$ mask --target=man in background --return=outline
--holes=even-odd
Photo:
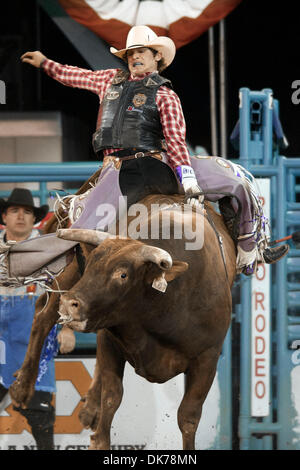
[[[0,287],[0,338],[2,346],[0,366],[0,405],[14,379],[13,375],[22,365],[28,345],[35,308],[35,304],[38,297],[43,292],[36,284],[16,288],[8,287]],[[30,427],[37,446],[38,450],[54,450],[54,434],[55,408],[51,403],[56,389],[55,380],[54,357],[57,352],[56,325],[51,331],[45,341],[40,361],[34,396],[26,409],[14,408],[25,417]],[[49,209],[47,205],[40,207],[35,207],[32,195],[28,189],[16,188],[12,192],[7,200],[0,199],[0,224],[5,225],[5,229],[0,234],[0,242],[16,241],[18,242],[39,236],[39,232],[32,227],[45,217]]]

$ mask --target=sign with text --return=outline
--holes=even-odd
[[[134,369],[127,363],[125,368],[124,379],[124,393],[122,402],[113,420],[111,432],[111,450],[119,450],[180,449],[182,445],[182,438],[177,423],[177,411],[184,393],[184,378],[183,373],[163,384],[153,384],[135,374]],[[54,428],[54,436],[55,450],[85,450],[89,449],[91,429],[84,429],[79,419],[79,413],[82,406],[81,398],[86,395],[92,379],[96,360],[92,358],[57,358],[55,362],[56,370],[56,384],[57,390],[54,402],[56,410],[56,418]],[[26,419],[13,409],[8,395],[0,404],[0,450],[37,450],[36,444]]]
[[[270,321],[270,265],[266,264],[260,264],[257,271],[252,280],[252,308],[251,353],[251,416],[260,417],[264,417],[269,415],[270,390]],[[270,179],[257,179],[261,197],[265,216],[270,220]]]

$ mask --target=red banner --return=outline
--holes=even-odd
[[[65,11],[75,20],[88,28],[115,48],[120,49],[125,46],[127,35],[131,27],[135,25],[147,25],[160,36],[169,36],[174,42],[177,49],[189,43],[197,38],[235,9],[242,0],[200,0],[196,2],[192,0],[163,0],[159,1],[143,0],[124,0],[120,1],[110,0],[103,1],[99,0],[59,0]]]

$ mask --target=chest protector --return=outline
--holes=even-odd
[[[128,81],[129,72],[119,71],[116,75],[102,102],[100,109],[100,125],[93,137],[93,146],[96,153],[104,149],[111,148],[133,148],[147,150],[163,150],[162,141],[164,138],[161,125],[159,112],[156,105],[155,99],[158,88],[163,85],[172,87],[171,82],[167,79],[162,77],[156,73],[146,76],[143,80],[137,81]]]

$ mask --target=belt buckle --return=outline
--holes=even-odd
[[[137,158],[141,158],[145,156],[144,153],[145,152],[139,152],[135,153],[134,157]]]

